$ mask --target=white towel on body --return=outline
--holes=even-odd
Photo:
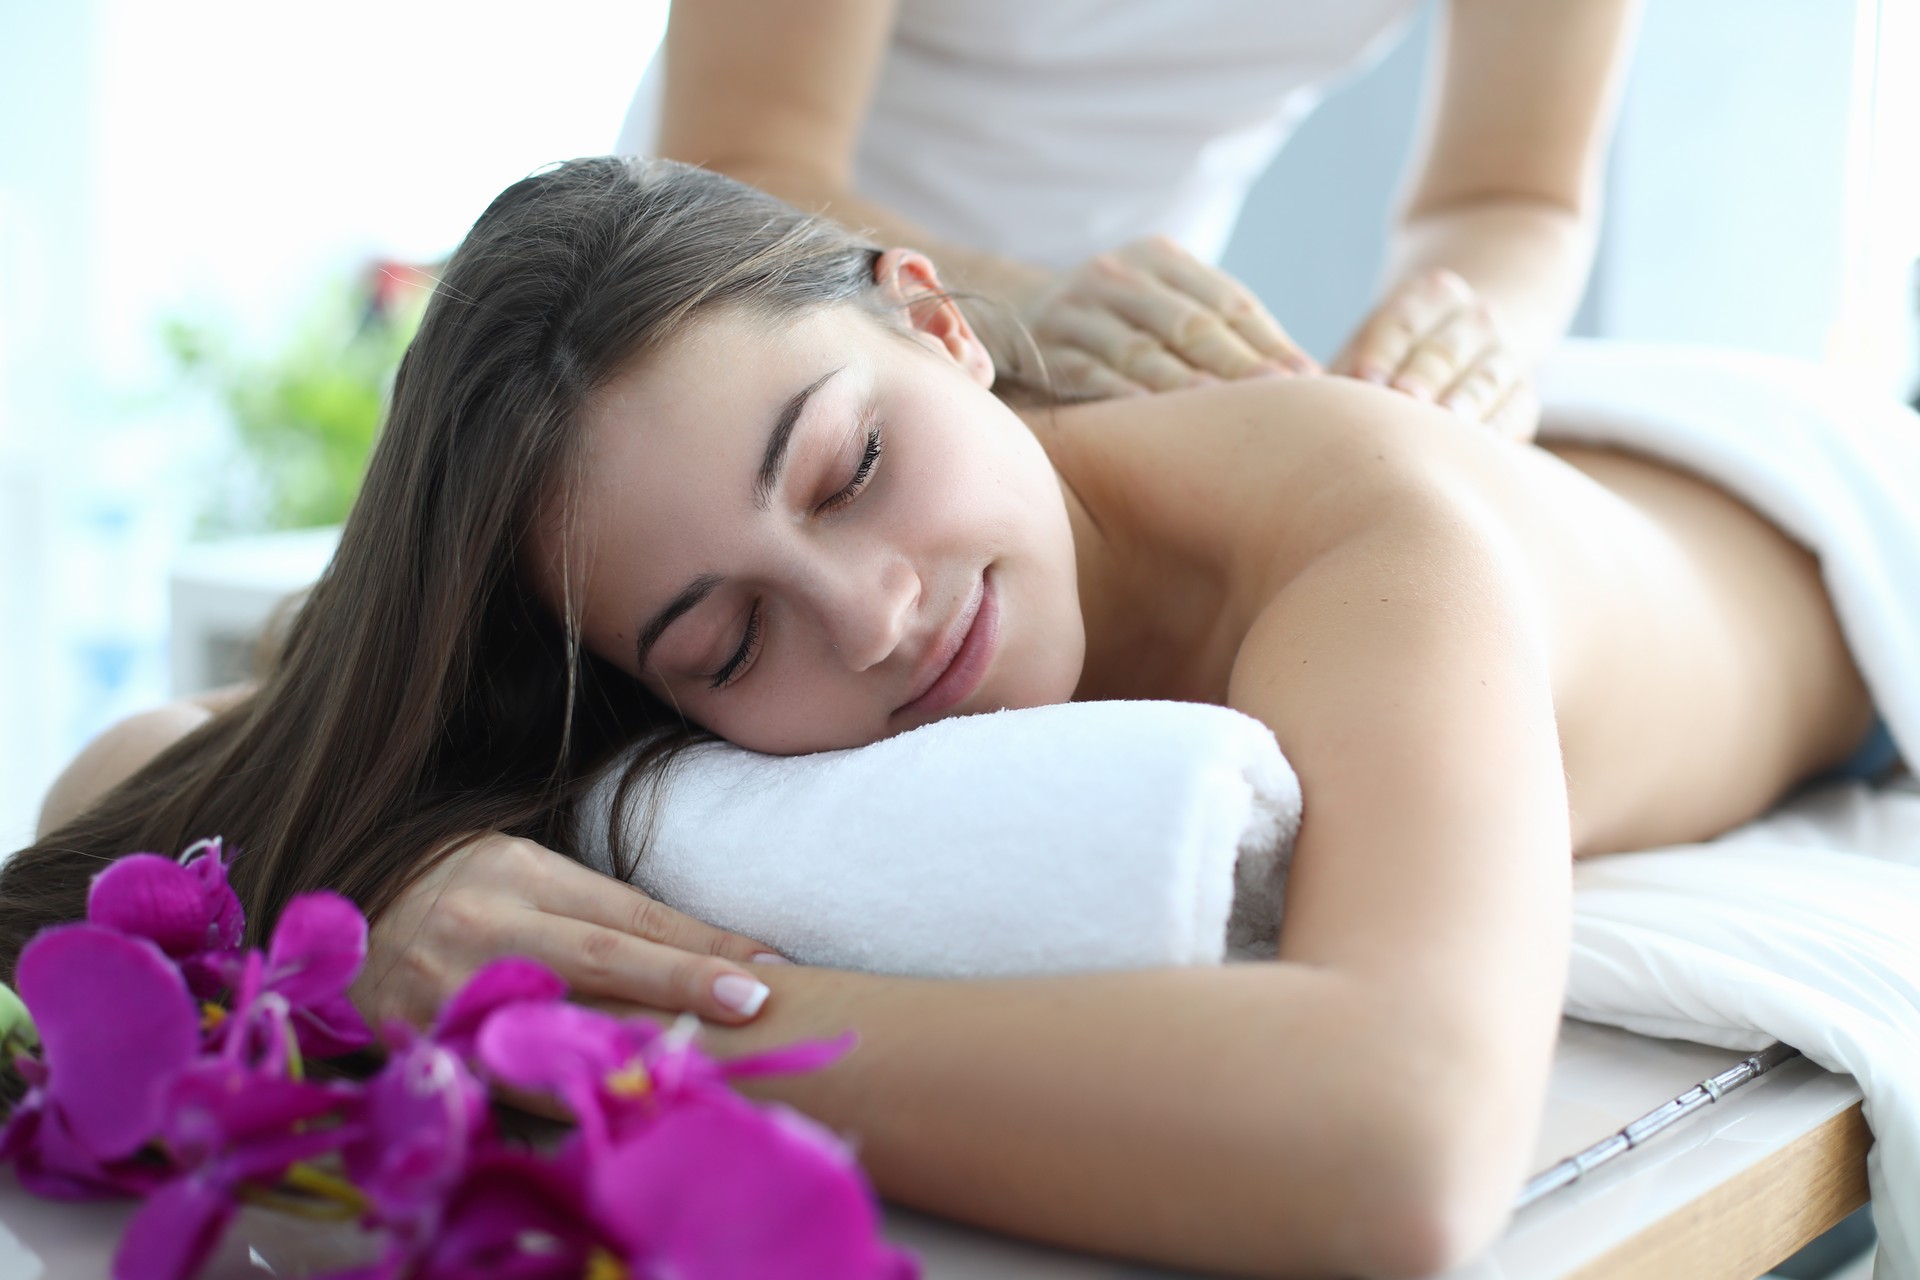
[[[1226,709],[1163,703],[1090,703],[950,720],[859,750],[776,760],[725,746],[702,748],[670,782],[636,884],[676,908],[775,945],[802,962],[915,974],[1033,973],[1190,963],[1273,954],[1289,847],[1300,814],[1297,782],[1265,728]],[[1816,792],[1714,843],[1583,862],[1577,869],[1569,1013],[1641,1032],[1746,1048],[1783,1038],[1822,1066],[1857,1077],[1876,1139],[1869,1169],[1881,1242],[1876,1280],[1920,1280],[1920,799],[1851,785]],[[1843,629],[1903,756],[1920,759],[1920,419],[1818,368],[1737,353],[1572,342],[1540,370],[1544,436],[1641,451],[1715,479],[1817,553]],[[582,855],[605,867],[604,830],[616,766],[583,809]]]

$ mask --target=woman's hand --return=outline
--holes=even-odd
[[[762,963],[784,962],[771,948],[676,912],[630,887],[532,841],[495,834],[483,836],[452,852],[405,892],[372,926],[368,959],[350,995],[374,1027],[394,1017],[423,1027],[474,971],[503,954],[523,954],[555,970],[576,996],[625,1001],[673,1012],[690,1010],[707,1019],[740,1024],[756,1015],[768,992],[743,964],[759,956]]]
[[[1435,269],[1415,277],[1393,290],[1361,327],[1327,371],[1388,386],[1488,425],[1504,436],[1519,440],[1532,440],[1538,425],[1538,403],[1521,363],[1507,345],[1492,307],[1459,274]]]
[[[1021,316],[1039,347],[1055,389],[1065,396],[1099,398],[1173,390],[1215,381],[1253,376],[1319,373],[1319,365],[1298,348],[1256,298],[1236,280],[1194,257],[1169,238],[1156,235],[1095,256],[1035,295]]]

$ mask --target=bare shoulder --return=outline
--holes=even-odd
[[[48,833],[70,821],[168,747],[209,720],[216,711],[201,701],[184,699],[129,716],[113,724],[91,740],[55,780],[43,802],[35,838],[44,838]]]
[[[1347,538],[1412,493],[1437,491],[1487,464],[1484,455],[1505,446],[1456,416],[1361,381],[1329,377],[1247,380],[1174,393],[1035,411],[1026,416],[1064,478],[1095,514],[1133,533],[1179,547],[1200,558],[1236,561],[1255,550],[1308,558]]]

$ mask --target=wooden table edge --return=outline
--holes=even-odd
[[[1868,1201],[1866,1158],[1872,1139],[1858,1101],[1732,1178],[1706,1192],[1570,1274],[1565,1280],[1753,1280]]]

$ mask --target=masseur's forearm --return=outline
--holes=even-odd
[[[1527,199],[1489,199],[1445,208],[1411,211],[1402,221],[1391,243],[1386,291],[1429,270],[1442,267],[1458,274],[1491,304],[1508,346],[1529,364],[1565,333],[1582,295],[1593,259],[1596,237],[1594,220],[1565,206]]]
[[[1399,1008],[1330,969],[1268,963],[1010,980],[901,979],[801,967],[764,972],[774,995],[753,1025],[703,1031],[704,1043],[722,1057],[857,1029],[861,1043],[841,1062],[814,1074],[752,1081],[749,1093],[791,1103],[851,1138],[882,1194],[891,1200],[1010,1233],[1075,1247],[1245,1274],[1420,1275],[1453,1259],[1435,1176],[1459,1141],[1444,1099],[1476,1064],[1438,1047],[1452,1041],[1424,1025],[1421,1011]],[[1421,1071],[1410,1070],[1409,1052],[1421,1044]]]

